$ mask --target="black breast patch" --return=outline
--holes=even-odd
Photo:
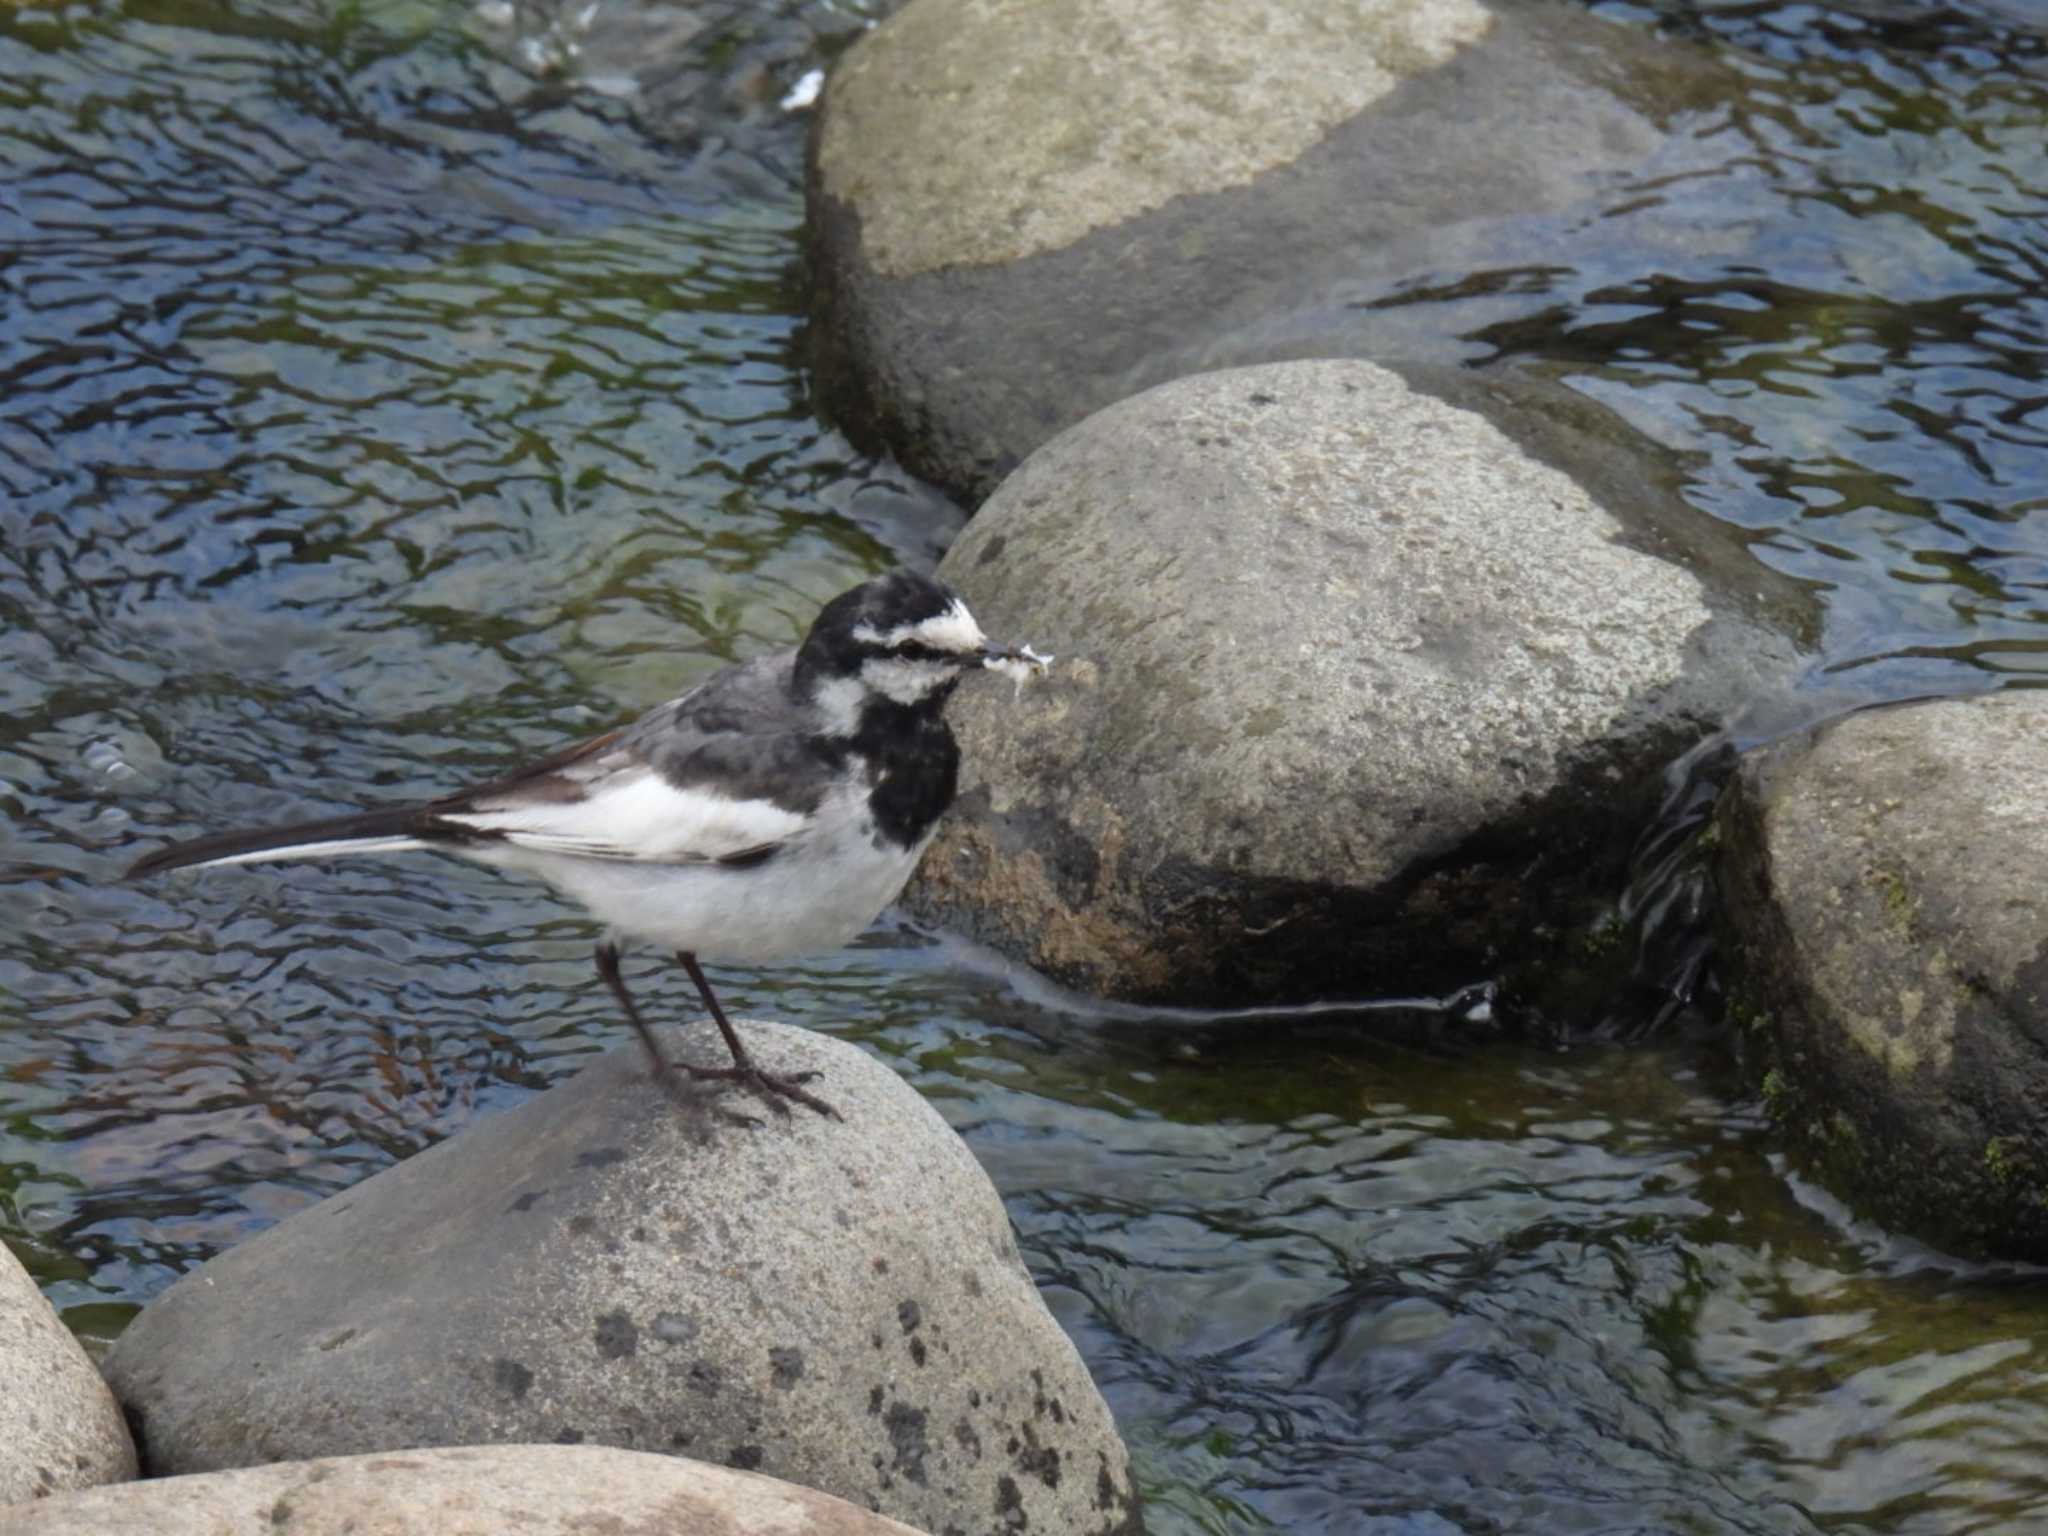
[[[856,752],[868,758],[873,786],[870,802],[877,846],[911,847],[920,842],[951,804],[956,794],[960,754],[951,730],[936,711],[870,710],[853,745]]]

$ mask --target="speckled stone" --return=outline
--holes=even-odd
[[[135,1477],[136,1453],[115,1401],[84,1349],[61,1321],[17,1258],[0,1244],[0,1506]]]
[[[1035,453],[985,506],[941,564],[991,633],[1023,637],[1060,658],[1050,677],[1013,700],[1004,689],[963,694],[950,711],[967,759],[961,800],[912,884],[910,903],[1075,986],[1122,998],[1205,1001],[1430,987],[1476,980],[1537,943],[1541,929],[1613,898],[1627,850],[1658,798],[1664,766],[1792,660],[1790,645],[1714,609],[1693,573],[1623,542],[1624,527],[1580,483],[1533,457],[1488,421],[1365,363],[1316,361],[1194,375],[1112,406]]]
[[[958,1138],[892,1071],[857,1048],[802,1030],[756,1023],[746,1033],[765,1066],[822,1073],[811,1086],[845,1117],[769,1116],[755,1129],[682,1112],[649,1079],[637,1047],[599,1059],[572,1080],[302,1213],[197,1269],[147,1307],[109,1353],[106,1375],[137,1422],[145,1465],[157,1475],[414,1446],[511,1442],[587,1443],[685,1455],[817,1488],[927,1530],[1121,1532],[1138,1528],[1125,1449],[1076,1351],[1037,1296],[995,1191]],[[672,1048],[700,1058],[718,1051],[706,1026]]]
[[[2048,1261],[2048,814],[2048,694],[2017,692],[1864,711],[1748,755],[1718,805],[1725,973],[1745,1049],[1772,1112],[1821,1179],[1857,1207],[1898,1229],[1959,1250]]]
[[[0,1536],[506,1536],[591,1536],[662,1532],[706,1536],[914,1536],[911,1528],[809,1489],[693,1461],[597,1446],[514,1445],[447,1448],[314,1460],[149,1481],[75,1494],[0,1512]]]

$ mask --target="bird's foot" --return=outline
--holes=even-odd
[[[693,1080],[732,1084],[756,1095],[778,1114],[786,1116],[790,1113],[787,1100],[793,1100],[828,1118],[841,1118],[833,1106],[799,1086],[822,1075],[814,1070],[785,1075],[766,1072],[747,1057],[729,1067],[710,1068],[684,1063],[680,1064]],[[727,1117],[757,1123],[750,1118],[726,1112]]]
[[[751,1127],[760,1127],[764,1122],[757,1117],[743,1114],[724,1105],[707,1102],[707,1095],[695,1087],[682,1066],[663,1059],[651,1064],[649,1075],[679,1109],[694,1117],[709,1109],[720,1119],[735,1124]]]

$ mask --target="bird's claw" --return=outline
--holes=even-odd
[[[785,1075],[766,1072],[750,1060],[730,1067],[708,1068],[683,1064],[693,1080],[731,1083],[756,1095],[778,1114],[787,1117],[790,1111],[786,1100],[793,1100],[828,1118],[841,1118],[833,1106],[799,1086],[822,1075],[814,1070]],[[761,1123],[749,1117],[735,1117],[728,1114],[728,1118],[743,1118],[753,1125]]]

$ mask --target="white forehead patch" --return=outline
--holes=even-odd
[[[907,643],[918,643],[938,650],[968,654],[978,652],[986,642],[986,638],[962,600],[956,599],[942,613],[913,624],[897,626],[885,632],[865,624],[858,626],[851,632],[857,641],[891,648]]]

